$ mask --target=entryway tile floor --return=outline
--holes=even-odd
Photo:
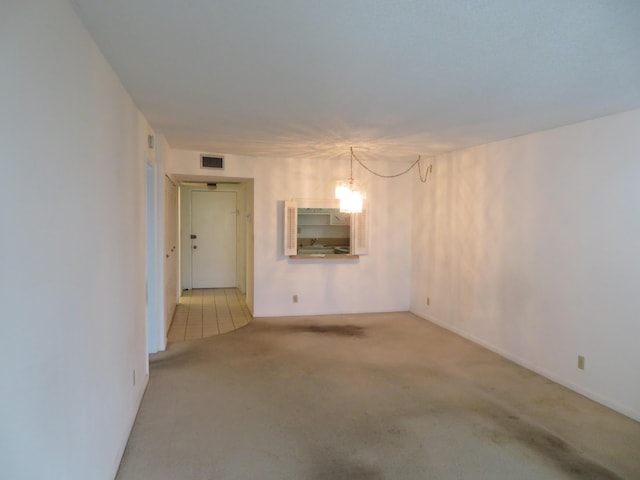
[[[214,336],[232,331],[247,325],[251,320],[251,315],[245,301],[244,295],[236,288],[218,288],[216,289],[196,289],[184,291],[177,306],[172,323],[169,330],[168,337],[168,342],[177,342]]]

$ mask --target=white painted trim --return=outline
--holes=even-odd
[[[147,160],[144,167],[145,211],[145,253],[146,305],[145,309],[146,313],[146,321],[147,353],[153,353],[157,350],[156,346],[157,330],[157,303],[156,299],[157,291],[157,269],[156,254],[158,250],[157,218],[156,179],[156,165],[150,161],[147,154]]]
[[[159,138],[157,136],[156,141],[155,159],[156,163],[155,174],[156,219],[156,253],[155,257],[156,265],[156,327],[155,350],[148,353],[152,353],[165,350],[167,343],[165,323],[165,257],[165,237],[164,232],[166,227],[165,222],[165,198],[164,185],[165,179],[163,154],[159,154],[159,149],[163,148]]]
[[[283,253],[285,256],[297,254],[297,205],[295,201],[291,200],[289,201],[284,201],[284,220],[283,225],[284,229],[283,236]]]
[[[147,353],[155,353],[166,349],[164,286],[164,207],[164,169],[162,164],[151,152],[147,150],[145,166],[145,201],[149,199],[146,190],[149,186],[147,176],[147,168],[151,168],[153,172],[153,214],[154,218],[151,226],[153,238],[153,245],[149,246],[148,239],[145,240],[146,249],[151,249],[152,265],[148,265],[148,260],[146,261],[147,277],[147,292],[148,296],[146,308],[151,311],[147,315]],[[146,228],[149,228],[148,212],[145,212]]]
[[[253,317],[257,319],[262,318],[268,318],[281,317],[285,318],[292,317],[310,316],[333,315],[356,315],[380,313],[398,313],[398,308],[392,307],[387,308],[383,307],[382,308],[363,311],[362,309],[334,310],[328,310],[324,309],[320,311],[307,311],[299,312],[283,315],[282,312],[259,312]],[[319,259],[318,261],[324,263],[327,261],[323,259]]]

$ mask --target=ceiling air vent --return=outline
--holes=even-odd
[[[201,155],[201,168],[216,169],[220,170],[224,168],[224,156],[217,156]]]

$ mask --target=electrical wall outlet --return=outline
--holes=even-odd
[[[578,358],[578,368],[584,370],[585,368],[585,357],[581,355],[579,355]]]
[[[294,294],[292,299],[293,303],[298,303],[298,295],[296,294]]]

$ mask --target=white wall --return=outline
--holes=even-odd
[[[2,336],[0,398],[0,459],[3,479],[110,479],[114,476],[146,383],[147,371],[145,320],[144,156],[148,126],[66,0],[8,0],[0,8],[0,62],[4,67],[0,80],[0,154],[2,186],[0,190],[0,295]],[[138,381],[133,386],[133,370]]]
[[[640,419],[640,347],[640,253],[640,110],[634,111],[476,147],[436,158],[432,183],[426,186],[414,184],[413,260],[411,310],[479,342],[508,357],[636,419]],[[586,356],[586,370],[577,369],[577,355]]]
[[[333,198],[335,180],[347,178],[349,174],[348,156],[341,160],[255,158],[227,155],[223,175],[230,177],[254,179],[254,270],[254,317],[405,310],[409,309],[409,292],[410,268],[409,263],[410,217],[410,175],[392,179],[379,179],[354,166],[354,176],[368,184],[368,197],[370,204],[370,254],[355,260],[293,260],[283,255],[282,234],[283,225],[282,201],[293,198]],[[168,167],[169,173],[195,176],[206,174],[199,166],[199,152],[172,150]],[[396,171],[406,168],[405,164],[379,164],[372,167],[388,171]],[[294,305],[291,297],[296,293],[300,301]]]

